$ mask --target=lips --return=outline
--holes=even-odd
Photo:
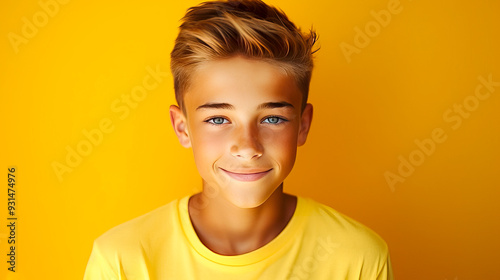
[[[249,182],[250,181],[255,181],[260,179],[268,174],[272,169],[272,168],[268,170],[263,171],[253,170],[245,170],[234,172],[230,171],[220,168],[220,169],[230,177],[236,180],[241,181]]]

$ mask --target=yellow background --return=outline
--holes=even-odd
[[[317,53],[310,98],[316,109],[308,144],[300,148],[297,163],[285,186],[287,192],[314,198],[364,223],[380,234],[389,243],[396,279],[499,279],[500,193],[500,86],[488,97],[474,105],[474,95],[480,76],[500,82],[500,32],[499,1],[458,1],[402,0],[386,26],[377,25],[373,12],[393,9],[394,1],[306,1],[274,0],[267,2],[281,8],[300,26],[307,30],[312,24],[320,35],[321,50]],[[114,103],[121,105],[121,95],[129,96],[148,74],[147,66],[169,72],[169,56],[180,19],[187,8],[199,1],[89,1],[71,0],[64,4],[47,0],[40,3],[54,3],[48,16],[38,1],[5,0],[0,3],[0,99],[1,167],[5,175],[9,166],[17,166],[17,273],[7,272],[7,175],[0,191],[0,279],[82,279],[93,239],[112,227],[149,211],[174,199],[200,190],[200,183],[190,151],[179,146],[168,119],[168,105],[175,103],[170,72],[126,117],[111,108]],[[82,131],[98,129],[102,119],[109,119],[113,127],[71,171],[63,174],[60,181],[53,167],[54,162],[66,165],[67,147],[74,149],[86,139]],[[401,157],[418,156],[416,141],[431,138],[433,129],[442,129],[446,136],[411,174],[391,187],[385,179],[386,172],[398,173]],[[461,125],[442,116],[455,105],[465,101],[474,108]],[[346,56],[340,46],[348,44],[356,48],[356,28],[364,30],[368,26],[371,36],[365,47],[359,39],[357,52]],[[30,37],[18,45],[11,43],[12,33],[23,37],[23,29]],[[27,31],[23,18],[40,26]]]

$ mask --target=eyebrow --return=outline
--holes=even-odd
[[[288,108],[293,109],[294,107],[293,105],[287,102],[282,101],[280,102],[269,102],[261,104],[258,107],[258,109],[266,109],[283,108]]]
[[[204,109],[234,109],[234,106],[228,103],[207,103],[197,107],[196,111],[197,110]]]
[[[286,108],[290,108],[293,109],[294,107],[293,105],[287,102],[283,101],[280,102],[267,102],[259,105],[257,109],[261,110],[262,109]],[[207,103],[197,107],[196,111],[197,110],[204,109],[223,109],[234,110],[235,108],[234,106],[228,103]]]

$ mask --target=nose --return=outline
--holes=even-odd
[[[247,126],[245,127],[241,127],[235,131],[235,140],[231,148],[231,154],[235,157],[243,159],[256,159],[261,157],[263,153],[263,147],[260,142],[258,129],[254,126]]]

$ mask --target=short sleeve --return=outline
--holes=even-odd
[[[387,255],[387,258],[383,266],[382,266],[376,279],[379,280],[392,280],[394,279],[393,274],[391,261],[389,255]]]
[[[102,253],[98,244],[98,243],[94,242],[93,248],[90,256],[88,261],[83,280],[119,280],[126,279],[119,276],[118,272],[118,268],[113,266],[113,261],[105,257]]]

